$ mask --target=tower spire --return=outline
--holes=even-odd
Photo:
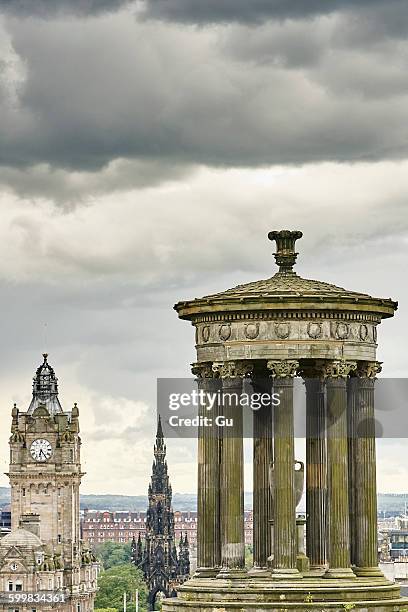
[[[33,413],[38,406],[45,406],[50,414],[62,413],[63,411],[58,398],[58,380],[53,369],[48,362],[48,353],[43,353],[43,362],[37,369],[33,381],[33,386],[32,399],[28,411],[29,415]]]
[[[165,463],[164,462],[166,454],[166,446],[164,442],[164,437],[160,414],[158,420],[156,438],[156,442],[154,448],[154,453],[156,461],[157,462]]]
[[[174,595],[176,586],[186,580],[187,576],[185,569],[181,572],[181,567],[186,568],[185,559],[185,543],[182,535],[180,539],[181,558],[179,557],[176,546],[174,513],[172,507],[172,490],[169,479],[162,423],[159,416],[157,426],[151,479],[148,489],[148,507],[146,515],[146,531],[144,548],[139,533],[139,540],[133,545],[132,554],[132,561],[142,569],[149,591],[148,600],[150,609],[154,609],[154,602],[158,590],[170,597]]]

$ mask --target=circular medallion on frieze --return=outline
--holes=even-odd
[[[368,335],[368,329],[367,325],[361,323],[359,331],[360,337],[361,340],[364,341],[367,339]]]
[[[322,334],[322,327],[320,323],[314,322],[309,322],[307,330],[308,332],[309,337],[313,338],[314,339],[320,338]]]
[[[202,329],[202,338],[204,342],[208,342],[210,335],[210,327],[208,326],[204,326]]]
[[[259,323],[250,323],[246,325],[245,326],[245,336],[249,339],[254,339],[258,336],[259,332]]]
[[[230,324],[224,324],[220,326],[219,333],[220,338],[224,341],[228,340],[230,338],[231,334],[231,328]]]
[[[285,339],[289,337],[290,328],[289,323],[283,322],[279,323],[275,324],[276,334],[280,339]]]
[[[336,331],[336,337],[340,339],[345,339],[348,337],[349,333],[349,326],[345,323],[342,322],[337,324]]]

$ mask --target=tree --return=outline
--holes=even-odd
[[[135,612],[135,591],[139,590],[139,612],[146,612],[147,608],[146,604],[148,591],[141,572],[133,565],[129,563],[125,565],[117,565],[101,572],[98,581],[98,585],[99,589],[96,597],[95,604],[95,609],[106,609],[113,608],[120,611],[123,611],[123,596],[126,591],[127,599],[128,603],[127,608],[128,612]]]
[[[124,543],[108,542],[94,546],[94,553],[101,562],[102,568],[106,570],[117,565],[123,565],[130,562],[131,554],[131,543],[122,544]]]
[[[120,611],[115,608],[96,608],[95,607],[94,612],[118,612]]]

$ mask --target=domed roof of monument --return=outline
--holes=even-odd
[[[43,545],[39,537],[33,533],[25,529],[21,528],[17,528],[2,538],[0,540],[0,548],[9,548],[14,546],[17,547],[36,548],[40,547]]]
[[[258,295],[262,297],[268,297],[269,295],[296,296],[315,296],[319,297],[323,296],[328,297],[332,295],[338,296],[371,297],[367,294],[350,291],[336,285],[320,281],[302,278],[295,273],[288,275],[283,275],[278,272],[273,277],[266,279],[239,285],[225,291],[215,294],[211,294],[202,299],[215,299],[234,296],[238,297]]]
[[[302,278],[293,270],[298,254],[295,250],[295,241],[304,235],[299,231],[282,230],[270,232],[268,236],[270,240],[276,241],[277,249],[274,256],[279,269],[271,278],[239,285],[222,292],[208,295],[194,300],[180,302],[174,306],[181,318],[189,319],[201,313],[207,312],[257,309],[264,310],[270,308],[275,310],[292,308],[301,309],[357,310],[374,312],[382,318],[393,316],[398,304],[390,299],[375,298],[365,293],[350,291],[336,285],[321,281]]]

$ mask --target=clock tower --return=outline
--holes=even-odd
[[[58,382],[53,369],[48,362],[48,355],[44,354],[42,364],[38,367],[33,382],[33,395],[28,410],[22,413],[15,405],[12,411],[12,421],[10,443],[10,466],[8,475],[10,479],[11,493],[12,533],[22,528],[31,531],[39,538],[49,562],[45,569],[49,571],[58,567],[62,572],[61,587],[69,594],[70,604],[66,609],[85,612],[93,609],[93,602],[96,590],[97,564],[89,550],[83,549],[80,538],[80,502],[79,491],[82,475],[80,459],[81,440],[79,434],[79,412],[76,403],[70,411],[64,411],[58,398]]]

